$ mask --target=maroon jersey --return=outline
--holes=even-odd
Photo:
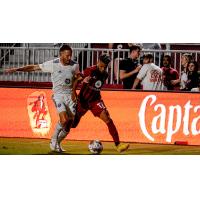
[[[171,84],[171,80],[177,80],[179,78],[179,74],[178,74],[177,70],[174,69],[170,67],[171,68],[165,67],[160,68],[163,70],[164,85],[166,86],[168,90],[174,90],[175,86]]]
[[[94,101],[102,99],[101,98],[100,91],[105,81],[108,77],[108,73],[106,71],[102,72],[99,71],[97,67],[98,66],[91,66],[93,67],[89,67],[85,70],[84,71],[84,77],[86,77],[90,76],[91,78],[89,81],[89,83],[83,83],[83,84],[80,91],[79,95],[79,99],[82,105],[83,104],[87,104]]]

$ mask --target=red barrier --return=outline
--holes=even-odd
[[[174,144],[175,141],[187,141],[189,145],[200,145],[200,95],[197,93],[176,93],[154,92],[113,91],[103,91],[102,96],[111,116],[117,127],[122,141],[149,143],[155,143]],[[24,89],[2,88],[0,90],[0,104],[1,108],[0,121],[0,137],[17,137],[40,138],[50,138],[58,118],[54,105],[51,99],[52,91],[45,89]],[[98,139],[106,141],[112,141],[112,139],[108,132],[107,128],[103,122],[99,119],[94,117],[89,111],[81,120],[81,121],[77,128],[72,130],[67,138],[73,140],[87,140]],[[38,103],[39,98],[43,99],[42,103]]]

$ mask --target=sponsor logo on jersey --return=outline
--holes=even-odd
[[[70,84],[70,79],[66,79],[65,82],[66,84]]]
[[[58,103],[57,106],[59,109],[61,107],[61,103]]]
[[[100,88],[102,86],[102,82],[99,80],[95,82],[95,86],[96,88]]]

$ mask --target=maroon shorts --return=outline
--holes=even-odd
[[[102,111],[106,110],[107,111],[106,107],[103,101],[104,100],[96,100],[98,101],[90,102],[89,104],[85,105],[82,105],[78,100],[77,109],[76,111],[79,116],[83,116],[89,109],[92,112],[95,117],[100,117],[100,113],[101,115]]]

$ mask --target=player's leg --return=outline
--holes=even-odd
[[[117,130],[115,124],[114,124],[112,119],[111,119],[109,114],[107,110],[103,110],[100,115],[99,118],[104,121],[108,128],[109,132],[113,139],[116,146],[118,146],[120,144],[118,131]]]
[[[66,110],[65,115],[60,116],[60,121],[62,128],[62,129],[58,135],[58,145],[61,150],[63,150],[61,146],[61,143],[69,133],[73,123],[75,114],[76,112],[76,104],[71,98],[71,94],[67,95],[64,96],[64,100],[65,110]]]
[[[64,151],[61,146],[61,143],[69,133],[70,131],[71,126],[73,121],[73,118],[68,116],[67,112],[65,111],[59,113],[59,121],[56,125],[54,133],[51,139],[51,141],[50,146],[51,150],[55,151],[60,152]]]
[[[80,102],[79,99],[78,99],[76,107],[76,112],[74,118],[73,125],[72,123],[72,128],[76,128],[78,125],[81,119],[85,114],[88,110],[87,108],[83,108],[83,107]]]
[[[119,152],[122,152],[128,149],[129,145],[130,144],[121,144],[119,139],[119,135],[116,127],[107,110],[105,105],[103,101],[102,100],[98,102],[95,102],[95,104],[92,104],[92,108],[91,110],[94,115],[98,117],[103,121],[104,121],[108,128],[109,132],[113,139],[116,147]]]
[[[59,115],[59,121],[56,125],[54,132],[51,139],[50,146],[51,150],[59,152],[62,152],[63,150],[60,145],[61,141],[66,137],[70,130],[73,119],[73,115],[69,113],[71,113],[70,109],[68,108],[63,100],[63,97],[57,96],[52,98],[54,102]]]
[[[63,151],[64,151],[61,146],[61,143],[69,133],[73,122],[73,115],[69,114],[69,110],[68,112],[65,112],[59,113],[60,120],[60,124],[62,128],[58,135],[57,142],[58,140],[58,146],[62,152]]]
[[[115,125],[112,119],[111,119],[109,114],[107,110],[104,110],[100,115],[100,119],[102,119],[106,124],[108,128],[109,132],[113,139],[116,147],[117,147],[117,151],[121,153],[122,152],[126,151],[129,147],[129,144],[122,144],[119,139],[119,135]]]

